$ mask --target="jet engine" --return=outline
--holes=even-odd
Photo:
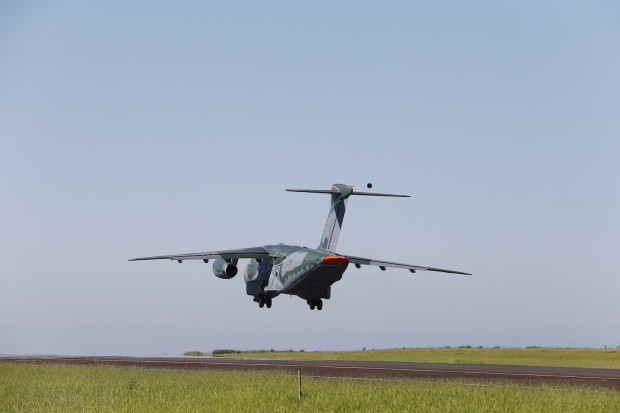
[[[238,270],[236,263],[237,263],[237,260],[232,260],[216,259],[213,264],[213,271],[215,275],[219,278],[224,279],[231,279],[237,274]]]

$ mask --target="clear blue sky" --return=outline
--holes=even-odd
[[[341,349],[450,345],[519,346],[531,345],[604,347],[620,345],[620,47],[620,6],[614,1],[426,2],[41,2],[4,1],[0,5],[0,353],[115,354],[170,354],[218,348]],[[132,257],[246,247],[281,242],[317,246],[329,206],[326,197],[283,192],[290,187],[325,188],[336,182],[361,186],[373,181],[376,191],[412,194],[412,199],[351,198],[338,252],[475,273],[473,277],[351,267],[336,285],[322,312],[311,311],[298,297],[279,296],[270,310],[261,309],[246,295],[242,277],[221,281],[201,262],[127,262]]]

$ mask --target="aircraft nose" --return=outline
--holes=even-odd
[[[329,255],[331,256],[325,256],[321,259],[323,264],[332,265],[347,265],[349,264],[349,260],[347,257],[334,255]]]

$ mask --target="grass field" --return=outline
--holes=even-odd
[[[434,362],[451,363],[480,364],[501,364],[543,366],[588,367],[597,368],[620,368],[620,349],[552,348],[531,347],[525,348],[476,348],[460,347],[458,348],[412,348],[351,351],[317,351],[313,352],[297,351],[254,351],[228,352],[224,350],[217,350],[212,353],[188,352],[184,355],[193,355],[274,358],[324,359],[331,360],[365,360],[388,361]]]
[[[292,412],[297,411],[354,411],[495,412],[605,412],[620,411],[620,392],[612,389],[541,384],[528,386],[506,382],[476,382],[464,380],[445,380],[432,382],[419,380],[390,380],[303,378],[303,399],[298,401],[296,373],[280,371],[155,370],[138,367],[100,366],[82,366],[59,364],[27,364],[0,362],[0,412],[30,411],[53,412],[190,411]]]

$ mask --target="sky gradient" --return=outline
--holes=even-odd
[[[620,6],[613,1],[432,2],[131,2],[7,2],[0,3],[0,243],[0,353],[159,355],[220,348],[316,350],[459,345],[508,346],[620,346],[620,166]],[[250,247],[280,242],[317,247],[330,204],[326,196],[284,192],[285,188],[327,189],[335,182],[363,187],[370,181],[377,192],[411,194],[409,199],[351,198],[337,248],[340,253],[471,272],[474,277],[350,267],[319,313],[297,297],[278,296],[271,309],[260,309],[246,294],[242,276],[221,281],[201,262],[127,262],[132,257]]]

